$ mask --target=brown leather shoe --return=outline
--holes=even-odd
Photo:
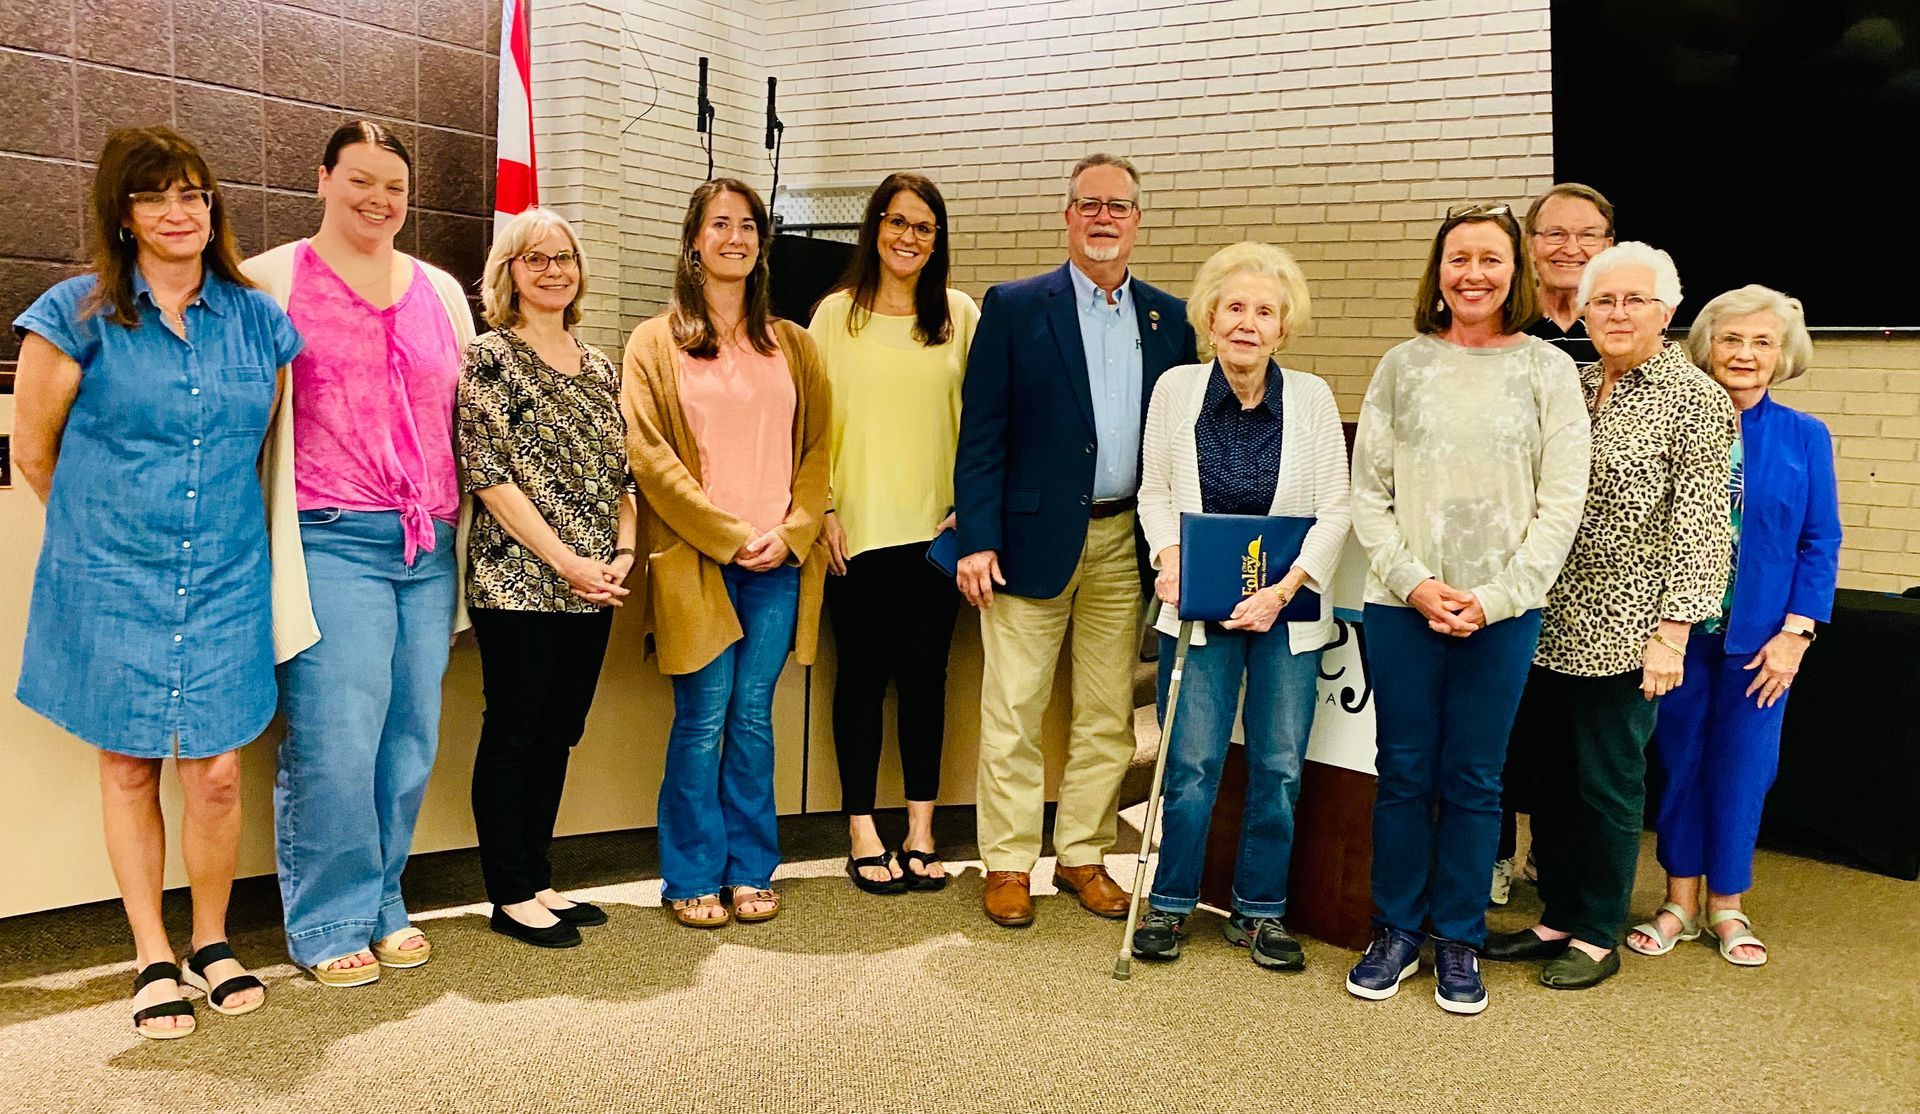
[[[1026,872],[1000,871],[987,871],[983,903],[986,913],[993,922],[1004,927],[1019,927],[1029,925],[1035,916],[1030,890],[1030,874]]]
[[[1113,880],[1104,866],[1098,864],[1078,867],[1056,866],[1054,875],[1056,886],[1063,891],[1076,894],[1083,907],[1099,916],[1116,919],[1126,917],[1130,902],[1130,895]]]

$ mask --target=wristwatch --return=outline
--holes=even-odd
[[[1790,623],[1783,624],[1781,632],[1802,637],[1809,643],[1813,642],[1818,636],[1812,626],[1800,627]]]

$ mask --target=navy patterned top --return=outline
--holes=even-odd
[[[1216,358],[1210,372],[1205,396],[1194,429],[1203,510],[1207,513],[1265,515],[1271,510],[1281,462],[1283,422],[1282,376],[1277,365],[1269,361],[1264,402],[1249,409],[1243,408]]]

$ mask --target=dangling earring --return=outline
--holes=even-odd
[[[697,277],[702,273],[702,265],[699,253],[698,251],[694,251],[689,254],[691,269]]]
[[[119,230],[119,240],[124,243],[132,242],[133,238],[128,228],[123,225]]]
[[[1446,309],[1444,299],[1437,297],[1434,306],[1434,313],[1443,313]]]

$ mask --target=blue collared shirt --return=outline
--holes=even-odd
[[[1269,363],[1263,401],[1252,408],[1244,408],[1216,359],[1209,375],[1205,396],[1194,430],[1203,512],[1213,514],[1266,515],[1270,512],[1278,480],[1284,426],[1282,376],[1277,364]]]
[[[1138,461],[1141,444],[1142,345],[1137,316],[1131,302],[1131,275],[1114,292],[1111,305],[1103,291],[1076,266],[1070,266],[1096,428],[1096,466],[1092,497],[1098,500],[1132,497],[1138,493]]]
[[[143,276],[136,270],[131,288],[138,325],[128,329],[86,309],[95,276],[85,275],[56,284],[13,322],[17,332],[36,332],[79,364],[82,376],[60,442],[36,572],[17,696],[22,703],[95,746],[139,758],[206,758],[246,743],[265,729],[276,708],[267,533],[258,461],[272,411],[277,371],[301,349],[301,337],[270,297],[207,273],[198,297],[184,308],[185,338],[169,330]]]

